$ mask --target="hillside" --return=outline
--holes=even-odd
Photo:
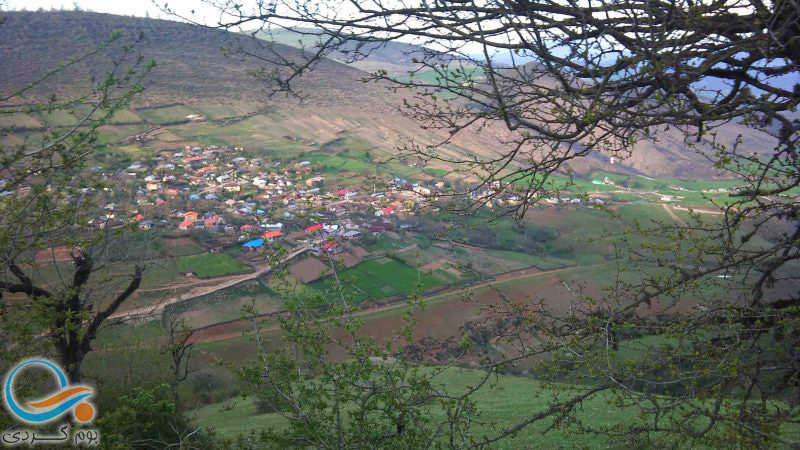
[[[342,62],[365,71],[384,70],[393,75],[401,75],[419,67],[414,61],[415,57],[421,60],[424,49],[417,45],[399,42],[380,42],[360,43],[353,41],[348,41],[337,51],[332,53],[329,58]],[[326,36],[323,30],[311,28],[296,27],[298,28],[277,29],[258,31],[255,35],[261,39],[298,48],[303,48],[307,51],[314,51],[319,42]],[[360,54],[358,58],[354,58],[356,51]]]
[[[0,27],[0,53],[4,62],[0,70],[0,90],[5,91],[21,86],[51,69],[55,64],[67,61],[100,44],[116,30],[123,31],[121,41],[104,54],[75,65],[37,91],[40,95],[54,91],[67,95],[85,89],[92,77],[102,76],[109,67],[109,55],[118,55],[121,45],[131,44],[146,60],[153,59],[158,64],[149,77],[150,83],[139,101],[143,104],[163,104],[193,101],[228,101],[233,100],[264,101],[268,98],[263,87],[247,72],[262,66],[250,60],[245,61],[236,56],[226,57],[222,50],[240,45],[249,51],[260,51],[255,40],[235,34],[171,21],[86,12],[61,11],[57,12],[18,12],[2,13],[6,20]],[[365,87],[358,81],[362,75],[360,71],[326,59],[320,63],[316,70],[299,81],[298,88],[312,103],[320,105],[361,103],[374,98],[376,86]],[[276,44],[275,49],[281,57],[291,61],[300,62],[300,50]],[[270,101],[281,100],[279,95]],[[264,64],[269,69],[275,65]]]
[[[85,12],[63,12],[7,12],[0,28],[0,92],[18,88],[44,74],[60,62],[68,61],[104,41],[116,30],[123,31],[122,40],[114,48],[142,39],[134,48],[147,60],[154,59],[158,65],[149,76],[146,90],[136,100],[131,111],[118,124],[104,129],[108,135],[100,141],[111,143],[120,142],[155,125],[167,126],[184,120],[188,114],[202,114],[215,121],[198,125],[183,125],[169,128],[157,149],[208,143],[224,143],[249,149],[271,148],[280,153],[286,148],[285,135],[296,135],[319,143],[328,153],[351,149],[360,151],[369,149],[384,160],[396,154],[396,148],[412,142],[422,146],[444,141],[445,132],[423,128],[412,119],[401,114],[402,93],[394,93],[377,84],[361,82],[365,73],[355,67],[328,60],[321,61],[314,70],[297,79],[295,87],[304,96],[303,101],[283,95],[270,96],[262,83],[251,76],[250,71],[263,66],[266,71],[275,70],[275,64],[225,55],[221,49],[240,45],[250,51],[259,51],[261,43],[246,36],[170,21]],[[656,142],[641,143],[631,157],[615,164],[610,163],[609,156],[597,153],[568,164],[574,174],[589,176],[594,169],[669,178],[711,178],[716,176],[704,157],[686,149],[677,133],[666,133]],[[102,76],[108,68],[110,51],[76,64],[29,93],[40,100],[54,93],[63,98],[87,91],[92,79]],[[500,125],[463,131],[440,149],[445,156],[461,158],[469,154],[492,156],[507,151],[508,132]],[[407,66],[416,47],[408,44],[389,43],[361,63]],[[302,55],[299,49],[280,44],[298,40],[287,30],[273,36],[277,53],[288,61],[299,61]],[[728,142],[743,132],[747,148],[762,149],[770,146],[767,140],[748,137],[750,129],[732,124],[723,134]],[[43,125],[64,127],[68,122],[23,118],[18,125],[34,129]],[[284,157],[317,150],[308,146],[291,149]],[[430,169],[453,169],[446,164],[435,163]],[[450,170],[449,179],[465,178]]]

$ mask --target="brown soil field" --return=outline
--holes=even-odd
[[[182,256],[200,253],[204,251],[202,247],[190,237],[163,239],[162,241],[166,254],[170,256]]]
[[[369,252],[360,246],[352,245],[349,249],[351,253],[357,257],[362,258],[369,256]]]
[[[429,263],[422,266],[421,269],[422,270],[426,272],[429,272],[440,268],[444,265],[444,261],[434,261]]]
[[[35,261],[38,263],[71,262],[73,260],[70,254],[70,250],[65,246],[59,246],[57,247],[49,248],[38,251],[35,256]]]
[[[434,295],[426,299],[427,307],[423,313],[414,317],[419,321],[414,329],[415,339],[430,337],[438,339],[452,336],[466,321],[476,319],[481,316],[483,307],[501,301],[503,291],[510,298],[527,303],[531,298],[532,286],[536,286],[536,296],[546,296],[559,306],[559,311],[568,311],[568,303],[563,300],[570,294],[559,282],[555,275],[564,274],[579,273],[584,270],[591,270],[591,266],[582,266],[541,272],[534,269],[526,269],[505,274],[501,282],[486,282],[465,291],[459,288],[454,288]],[[390,337],[402,326],[402,312],[407,306],[405,301],[370,307],[356,313],[355,316],[363,317],[366,323],[364,331],[379,339]],[[247,321],[236,321],[206,327],[197,333],[197,342],[219,341],[241,337],[243,330],[250,326]],[[276,326],[262,329],[265,333],[276,332]],[[518,280],[522,280],[517,284],[507,284]]]
[[[341,263],[346,267],[349,268],[353,267],[357,265],[361,262],[361,258],[359,258],[348,252],[344,252],[335,256],[334,259]]]
[[[289,266],[288,271],[293,277],[305,284],[307,284],[330,274],[331,269],[319,260],[313,257],[309,257]]]

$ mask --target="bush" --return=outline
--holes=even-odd
[[[173,402],[168,385],[163,385],[151,390],[134,388],[130,393],[119,398],[114,409],[103,413],[97,421],[97,425],[100,430],[102,447],[108,449],[151,448],[196,448],[215,449],[228,448],[227,443],[217,441],[213,435],[207,432],[197,430],[186,416],[178,412]]]
[[[192,394],[192,399],[199,404],[207,404],[216,403],[237,395],[239,391],[235,377],[229,372],[219,367],[212,366],[204,368],[192,373],[187,381]]]

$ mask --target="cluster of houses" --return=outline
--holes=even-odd
[[[479,202],[491,210],[497,207],[514,207],[520,205],[523,199],[509,190],[503,188],[501,181],[494,181],[484,188],[470,192],[470,200],[474,202]],[[601,205],[611,201],[607,198],[593,193],[591,198],[571,197],[547,197],[543,199],[543,205],[562,205],[566,204],[573,205]],[[594,184],[608,184],[602,181]],[[612,181],[609,185],[614,185]]]
[[[100,173],[112,188],[107,188],[110,199],[118,197],[135,200],[107,204],[102,213],[92,224],[99,227],[113,226],[132,222],[145,230],[160,228],[190,232],[204,231],[223,245],[239,242],[247,248],[256,249],[272,245],[277,239],[291,244],[312,246],[321,251],[338,252],[336,243],[356,239],[367,233],[380,234],[390,230],[405,218],[427,208],[435,185],[426,186],[400,178],[385,180],[380,191],[374,186],[336,186],[334,178],[323,176],[311,161],[303,161],[293,164],[261,158],[247,157],[243,149],[224,146],[187,147],[181,151],[163,152],[150,160],[133,162],[117,173]]]

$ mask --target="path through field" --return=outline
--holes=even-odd
[[[667,204],[662,204],[663,207],[668,214],[678,226],[685,228],[688,228],[688,224],[684,221],[677,215],[674,212]]]
[[[272,270],[272,266],[266,265],[265,267],[259,268],[250,273],[225,277],[217,278],[213,280],[200,280],[193,284],[196,286],[186,293],[179,296],[170,298],[160,302],[155,305],[146,306],[124,311],[120,311],[112,315],[110,318],[115,319],[129,319],[144,318],[150,316],[155,316],[163,312],[165,307],[169,305],[186,301],[232,287],[246,281],[253,280],[263,275],[267,274]],[[282,260],[282,263],[290,260],[308,250],[308,247],[300,247],[286,255]],[[213,281],[217,283],[212,285],[207,285],[209,281]],[[178,287],[188,287],[186,284]]]
[[[533,278],[563,273],[576,272],[606,265],[609,263],[600,263],[591,265],[577,266],[543,271],[533,268],[522,269],[506,273],[499,276],[494,280],[483,282],[471,286],[467,289],[473,289],[510,282],[515,280]],[[242,330],[235,325],[245,323],[241,320],[206,326],[199,330],[195,335],[193,340],[197,343],[204,342],[213,342],[242,337]],[[354,317],[361,317],[407,307],[405,300],[361,310],[354,313]],[[455,287],[424,298],[428,305],[448,300],[454,294],[465,289],[460,287]],[[264,333],[274,332],[278,330],[278,325],[261,328]]]

